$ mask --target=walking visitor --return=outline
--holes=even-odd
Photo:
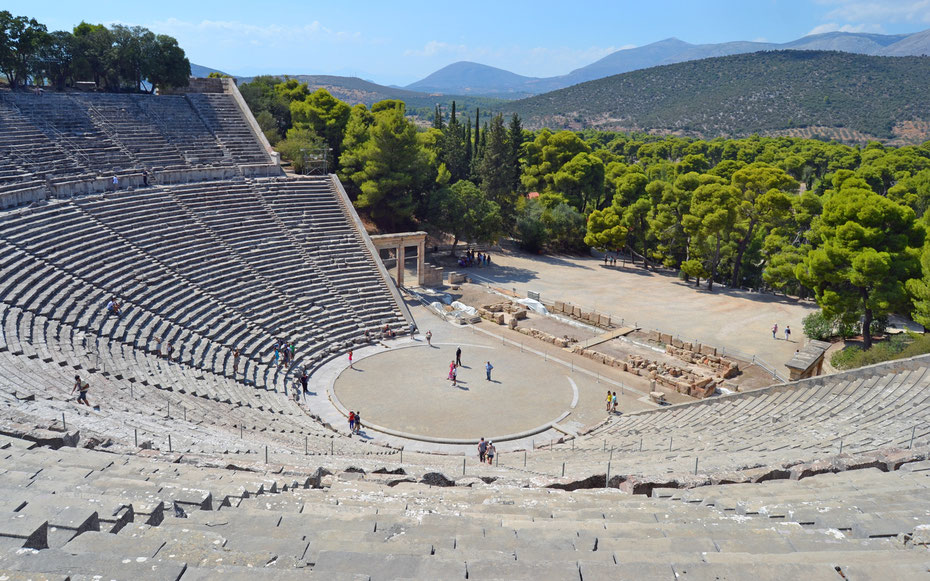
[[[72,395],[77,390],[78,392],[77,403],[82,403],[86,406],[91,407],[89,403],[87,398],[87,394],[89,390],[89,385],[86,381],[82,381],[79,376],[80,375],[75,375],[75,383],[71,393]]]

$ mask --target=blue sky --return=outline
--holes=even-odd
[[[692,43],[756,40],[784,42],[812,33],[839,30],[895,34],[930,29],[930,0],[771,0],[593,1],[587,2],[502,0],[461,2],[313,1],[242,2],[235,0],[169,0],[141,1],[5,0],[0,8],[37,18],[52,30],[69,29],[81,21],[138,25],[176,37],[192,62],[239,75],[269,73],[354,75],[385,84],[406,85],[454,61],[471,60],[532,76],[549,76],[567,73],[621,48],[640,46],[673,36]]]

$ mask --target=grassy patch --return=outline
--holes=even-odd
[[[841,370],[853,369],[886,361],[905,358],[930,353],[930,334],[926,335],[907,333],[895,335],[888,339],[874,344],[870,350],[866,351],[855,345],[848,346],[832,355],[830,362],[832,366]]]

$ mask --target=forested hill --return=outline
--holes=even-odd
[[[499,111],[507,102],[500,99],[475,95],[437,95],[381,85],[360,78],[326,75],[280,75],[277,79],[284,78],[293,79],[301,83],[306,83],[311,91],[322,88],[338,99],[350,105],[363,104],[370,107],[376,102],[389,99],[397,99],[405,102],[408,113],[424,121],[431,120],[437,104],[445,111],[450,110],[452,102],[456,102],[460,110],[464,111],[468,110],[473,111],[475,107],[488,111]],[[257,77],[238,77],[239,84],[252,83]],[[276,78],[268,75],[267,79]]]
[[[859,142],[875,139],[891,143],[920,143],[930,138],[930,57],[879,57],[837,52],[809,51],[775,51],[720,57],[658,67],[607,77],[514,102],[509,107],[523,118],[528,128],[589,128],[689,135],[705,138],[746,136],[754,133],[835,139],[846,142]]]

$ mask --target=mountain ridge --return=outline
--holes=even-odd
[[[546,93],[583,82],[652,67],[723,56],[773,50],[832,50],[876,56],[917,56],[930,54],[930,29],[910,34],[886,35],[870,33],[829,32],[806,36],[786,43],[739,41],[705,44],[694,44],[672,37],[639,47],[618,50],[587,65],[573,70],[566,74],[552,77],[529,77],[480,63],[461,61],[445,66],[417,82],[409,84],[405,88],[423,87],[434,93],[472,94],[505,98]],[[494,79],[507,79],[497,86]],[[467,75],[456,76],[459,71],[467,71]],[[486,77],[479,77],[478,72],[486,72]]]
[[[884,57],[832,51],[789,50],[738,54],[660,66],[606,77],[509,103],[508,111],[520,114],[526,128],[595,129],[678,134],[704,138],[745,136],[755,134],[815,137],[859,143],[874,139],[896,144],[919,143],[930,138],[930,57]]]

